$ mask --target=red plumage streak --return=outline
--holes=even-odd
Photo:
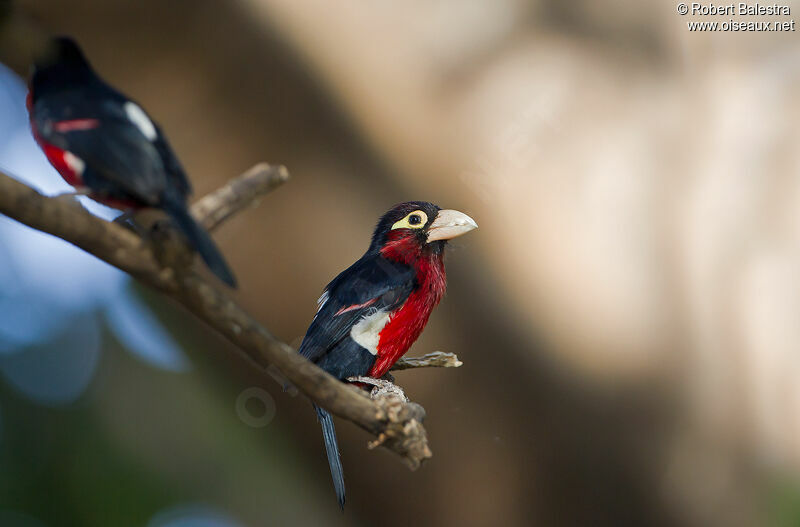
[[[389,320],[380,333],[376,361],[367,375],[377,378],[385,374],[397,360],[405,354],[420,335],[426,325],[432,311],[440,301],[446,291],[446,276],[442,252],[432,253],[419,243],[415,235],[399,230],[389,232],[390,239],[381,250],[382,255],[388,259],[402,262],[414,267],[416,271],[417,287],[402,306],[390,316]]]
[[[67,152],[61,149],[43,141],[38,141],[45,155],[50,162],[68,184],[74,187],[83,187],[83,182],[81,176],[73,170],[67,161]]]
[[[361,304],[357,304],[341,308],[336,312],[334,316],[338,316],[343,313],[362,308],[367,307],[377,301],[377,298],[374,298],[368,301]]]
[[[67,156],[68,152],[49,143],[42,139],[35,125],[33,112],[32,93],[29,91],[26,97],[26,104],[30,117],[30,123],[33,136],[35,140],[40,146],[47,159],[51,164],[68,184],[74,187],[82,187],[83,183],[81,175],[75,172],[67,160]],[[99,122],[95,119],[83,119],[78,121],[84,122],[82,129],[88,129],[85,122],[91,121],[91,128],[99,127]],[[60,122],[55,125],[60,125],[65,122]],[[71,121],[64,121],[68,123]]]

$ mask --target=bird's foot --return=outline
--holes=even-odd
[[[51,197],[58,198],[65,197],[88,196],[92,191],[87,187],[75,187],[74,190],[61,193],[57,194]]]
[[[132,210],[128,210],[116,217],[112,222],[120,224],[125,224],[132,221],[134,217],[134,213]]]
[[[135,233],[141,238],[145,238],[147,234],[147,230],[140,226],[135,220],[135,211],[130,210],[125,212],[124,212],[115,218],[112,222],[125,228]]]
[[[76,198],[82,196],[86,196],[90,195],[91,191],[88,187],[77,187],[72,191],[65,192],[50,196],[54,199],[65,202],[73,203],[77,201]]]
[[[277,382],[281,385],[284,392],[293,397],[297,396],[299,392],[296,386],[283,375],[274,365],[271,365],[266,368],[266,372]]]
[[[363,376],[347,377],[348,382],[356,382],[372,386],[370,393],[371,398],[393,397],[405,402],[409,401],[404,392],[400,387],[387,380]]]

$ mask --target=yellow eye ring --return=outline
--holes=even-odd
[[[428,218],[426,213],[421,210],[417,210],[408,214],[407,216],[393,224],[391,230],[402,228],[413,229],[421,229],[427,224]]]

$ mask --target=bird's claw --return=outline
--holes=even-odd
[[[85,196],[90,195],[91,191],[88,187],[75,187],[74,190],[60,193],[53,196],[55,198],[68,198],[80,196]]]
[[[378,447],[384,444],[388,438],[388,437],[385,433],[381,432],[377,438],[377,439],[368,442],[368,447],[369,449],[373,449]]]
[[[74,190],[61,193],[51,196],[55,200],[72,204],[76,203],[82,206],[77,198],[81,196],[87,196],[90,194],[90,190],[87,188],[77,188]]]
[[[135,220],[135,213],[132,211],[126,211],[115,218],[112,222],[131,231],[141,238],[145,237],[147,233]]]
[[[406,396],[402,388],[387,380],[363,376],[356,376],[347,378],[348,381],[366,384],[372,386],[370,393],[371,398],[392,397],[398,398],[404,402],[408,402],[409,400]]]

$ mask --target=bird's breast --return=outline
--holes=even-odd
[[[431,313],[443,296],[446,288],[446,279],[442,258],[436,258],[425,262],[417,270],[417,276],[418,284],[401,307],[394,311],[380,331],[377,348],[376,360],[368,375],[377,378],[385,374],[397,360],[405,354],[420,335],[427,323]]]

